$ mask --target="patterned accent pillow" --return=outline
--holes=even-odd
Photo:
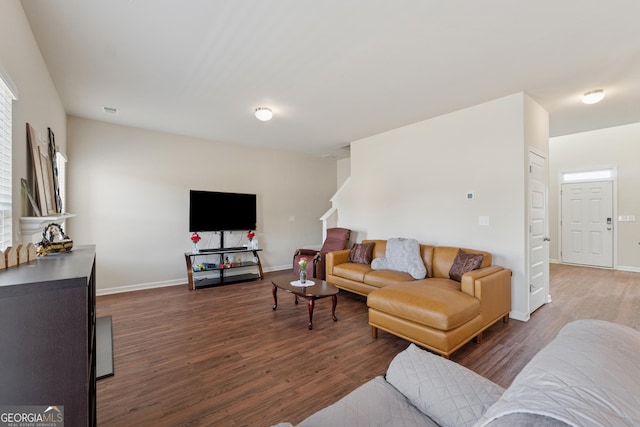
[[[457,254],[453,264],[450,269],[449,274],[450,279],[460,282],[463,275],[467,272],[478,269],[481,265],[483,260],[483,254],[475,254],[467,253],[460,249]]]
[[[354,244],[349,254],[348,262],[362,264],[371,264],[373,256],[374,242]]]

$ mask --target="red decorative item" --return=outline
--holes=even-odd
[[[247,233],[247,237],[250,242],[255,236],[255,232],[254,231],[250,231]]]
[[[193,232],[190,238],[194,245],[193,253],[199,253],[198,243],[201,239],[201,238],[197,232]]]

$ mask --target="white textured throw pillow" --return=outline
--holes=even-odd
[[[503,388],[487,379],[456,363],[421,349],[412,343],[406,350],[400,353],[392,360],[386,375],[386,380],[405,396],[422,412],[442,426],[460,427],[473,425],[485,412],[492,405],[497,401],[504,392]]]
[[[385,254],[385,258],[376,258],[372,261],[371,268],[375,270],[394,270],[409,273],[415,279],[425,279],[427,271],[421,256],[420,250],[420,246],[417,240],[405,238],[391,238],[387,241]]]

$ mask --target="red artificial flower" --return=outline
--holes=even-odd
[[[255,232],[253,231],[249,231],[247,234],[247,238],[251,241],[255,236]]]
[[[191,235],[190,239],[195,243],[199,242],[201,239],[201,238],[196,231]]]

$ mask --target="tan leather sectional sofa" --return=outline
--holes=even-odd
[[[379,328],[447,357],[475,337],[479,343],[482,338],[482,332],[498,320],[508,321],[511,308],[511,270],[492,264],[491,253],[471,249],[425,245],[420,244],[421,256],[427,270],[426,279],[417,280],[407,273],[389,270],[372,270],[371,265],[348,262],[350,249],[328,253],[326,259],[326,281],[341,289],[366,296],[369,309],[369,323],[372,328],[372,334],[375,339]],[[480,268],[464,274],[460,282],[449,279],[449,272],[460,249],[467,253],[482,254],[483,258]],[[373,258],[385,257],[386,240],[366,240],[362,243],[374,242]]]

